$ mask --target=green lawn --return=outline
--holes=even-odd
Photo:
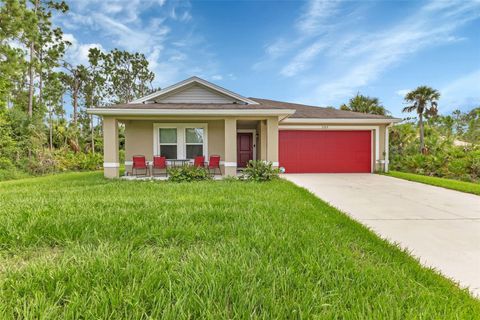
[[[427,176],[417,174],[409,173],[394,171],[390,171],[387,175],[394,177],[403,179],[422,183],[441,187],[445,188],[473,194],[480,195],[480,183],[475,183],[449,179]]]
[[[73,318],[94,319],[184,318],[237,319],[257,318],[272,319],[299,318],[395,319],[480,319],[480,302],[433,271],[423,268],[405,253],[378,238],[366,229],[304,190],[282,180],[266,183],[228,182],[207,182],[184,184],[161,182],[107,181],[97,173],[74,173],[0,183],[0,319],[69,319]]]

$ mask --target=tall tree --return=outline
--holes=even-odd
[[[420,132],[420,152],[425,154],[424,135],[424,117],[428,117],[437,115],[438,111],[438,101],[440,97],[439,91],[427,86],[420,86],[415,89],[409,92],[405,95],[404,99],[409,105],[403,108],[403,112],[411,112],[416,111],[418,118],[418,124]]]
[[[34,74],[35,54],[34,50],[35,44],[38,40],[38,28],[35,26],[30,29],[28,40],[29,42],[29,52],[28,75],[29,81],[28,86],[29,90],[28,111],[29,118],[33,116],[33,109],[34,87]],[[39,8],[40,2],[39,0],[34,0],[33,12],[35,17],[35,25],[39,25],[37,21],[38,21],[37,12]]]
[[[0,105],[4,106],[13,100],[15,92],[19,89],[23,89],[24,85],[24,76],[27,70],[27,64],[25,60],[25,52],[21,45],[26,42],[27,33],[25,31],[29,25],[33,24],[35,20],[34,15],[26,7],[25,1],[11,0],[4,0],[0,8],[0,101]]]
[[[340,106],[341,110],[351,111],[364,113],[381,115],[385,115],[390,114],[380,102],[378,98],[361,95],[359,92],[357,95],[349,100],[348,104],[344,104]]]
[[[52,150],[53,148],[53,115],[59,115],[63,113],[63,96],[65,89],[61,80],[61,74],[58,72],[51,72],[46,75],[46,78],[44,90],[44,100],[48,114],[49,140],[49,149]]]
[[[149,70],[148,65],[149,65],[148,61],[143,54],[137,53],[131,53],[115,49],[109,53],[102,56],[103,60],[104,71],[107,76],[108,82],[108,89],[113,103],[125,103],[145,94],[151,85],[154,78],[154,73]]]
[[[102,71],[106,70],[103,67],[103,60],[104,54],[97,48],[91,48],[88,55],[89,65],[86,75],[86,79],[84,89],[83,91],[85,104],[86,108],[97,107],[105,105],[105,102],[107,95],[105,88],[105,84],[108,76]],[[89,123],[90,129],[91,147],[92,153],[95,153],[95,132],[94,115],[90,115],[90,119]]]
[[[73,123],[75,126],[77,125],[79,109],[79,103],[84,85],[88,75],[88,71],[86,67],[82,65],[78,65],[74,66],[68,62],[64,62],[64,68],[65,72],[62,73],[61,77],[64,84],[70,94],[70,96],[73,108]]]
[[[40,96],[39,100],[41,101],[42,80],[42,63],[55,63],[63,54],[65,47],[62,40],[62,32],[60,28],[53,28],[51,20],[53,12],[58,11],[65,13],[68,9],[67,4],[63,1],[47,0],[49,1],[30,0],[30,6],[25,5],[33,14],[34,18],[31,24],[26,27],[24,31],[26,43],[29,49],[28,74],[28,89],[29,93],[28,106],[28,113],[31,118],[33,115],[33,109],[35,89],[35,77],[39,77]]]

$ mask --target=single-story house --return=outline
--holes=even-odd
[[[123,123],[125,131],[125,167],[130,170],[133,155],[145,155],[148,161],[152,161],[154,155],[161,155],[169,159],[191,159],[198,155],[220,155],[222,174],[235,176],[238,168],[245,167],[249,160],[255,159],[269,161],[276,167],[283,167],[286,173],[349,173],[372,172],[376,170],[388,170],[388,128],[399,119],[384,116],[352,112],[328,108],[256,98],[248,98],[197,77],[192,77],[178,83],[128,103],[102,108],[90,108],[87,113],[103,116],[104,152],[104,175],[110,178],[119,176],[119,153],[118,124]]]

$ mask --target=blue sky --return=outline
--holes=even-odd
[[[400,116],[405,92],[425,83],[441,91],[440,111],[446,114],[457,108],[464,110],[480,105],[480,0],[444,1],[280,1],[190,1],[172,2],[161,0],[131,0],[107,1],[75,0],[69,2],[71,10],[67,15],[55,17],[55,23],[63,27],[66,38],[73,43],[68,52],[69,59],[78,63],[85,63],[89,47],[97,47],[106,50],[117,48],[145,53],[156,76],[155,86],[167,86],[195,74],[243,95],[324,106],[330,105],[337,107],[358,92],[378,98],[395,116]]]

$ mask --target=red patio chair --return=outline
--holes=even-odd
[[[153,158],[152,175],[155,176],[155,170],[165,170],[165,176],[167,176],[167,164],[166,157],[160,156],[154,156]]]
[[[210,156],[207,168],[209,172],[209,174],[211,174],[213,169],[213,175],[215,175],[216,169],[218,169],[221,176],[222,174],[220,166],[220,156],[218,155],[213,155],[211,156]]]
[[[205,157],[203,156],[196,156],[194,159],[194,167],[202,167],[202,169],[205,165]]]
[[[145,170],[145,172],[143,175],[147,176],[147,173],[149,173],[149,168],[146,161],[145,156],[141,155],[135,155],[137,156],[133,156],[132,172],[131,172],[133,177],[133,175],[138,175],[138,170]]]

